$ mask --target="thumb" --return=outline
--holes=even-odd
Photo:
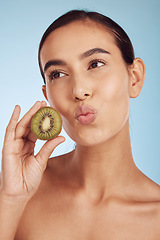
[[[50,156],[56,147],[61,143],[65,141],[65,138],[63,136],[59,136],[55,138],[46,142],[35,157],[39,164],[42,168],[42,169],[46,169],[45,168],[47,164],[47,162]]]

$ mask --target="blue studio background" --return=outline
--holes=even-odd
[[[122,26],[129,36],[133,44],[135,51],[135,56],[140,57],[144,60],[146,67],[146,77],[143,89],[139,97],[135,99],[131,99],[130,126],[131,139],[133,155],[136,165],[148,176],[160,185],[160,142],[159,138],[160,134],[160,88],[159,69],[160,49],[159,45],[160,41],[160,33],[159,29],[160,23],[160,0],[136,0],[132,1],[126,0],[98,0],[67,0],[47,0],[43,1],[39,0],[30,0],[26,1],[18,0],[6,0],[0,2],[0,96],[1,109],[0,114],[0,150],[2,149],[5,130],[15,105],[19,104],[22,109],[21,115],[22,117],[37,100],[44,100],[41,89],[43,83],[38,66],[37,55],[39,42],[44,31],[57,17],[72,9],[85,9],[99,12],[110,17]],[[61,134],[68,138],[66,142],[62,144],[54,151],[53,156],[68,152],[72,150],[74,146],[74,142],[66,136],[64,129]],[[36,152],[41,147],[43,142],[38,141],[36,147]]]

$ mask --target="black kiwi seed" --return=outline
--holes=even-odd
[[[39,109],[33,117],[31,123],[31,130],[35,135],[38,139],[45,140],[53,139],[54,138],[60,134],[62,127],[62,120],[60,114],[54,109],[50,107],[44,107],[40,109]]]

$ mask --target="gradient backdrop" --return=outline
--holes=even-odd
[[[133,0],[135,1],[123,0],[119,1],[113,0],[67,0],[47,0],[43,1],[39,0],[29,0],[25,1],[21,0],[3,0],[0,4],[0,100],[1,106],[0,117],[0,151],[2,148],[5,129],[15,105],[18,104],[22,107],[22,117],[37,100],[44,100],[41,90],[41,86],[43,82],[39,71],[37,59],[37,54],[39,42],[42,35],[46,28],[59,16],[72,9],[86,9],[96,11],[109,16],[123,27],[130,37],[134,47],[136,57],[140,57],[144,60],[146,67],[146,77],[143,89],[139,97],[135,99],[131,99],[130,128],[133,154],[136,165],[148,176],[160,185],[160,124],[160,81],[159,77],[160,65],[160,27],[160,0]],[[58,155],[72,150],[74,145],[73,141],[67,137],[67,141],[58,147],[55,151],[53,155]],[[42,142],[38,141],[36,147],[36,152],[41,147]],[[66,137],[65,131],[61,133]]]

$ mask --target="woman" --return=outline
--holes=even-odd
[[[76,142],[76,147],[72,152],[56,157],[48,159],[55,147],[66,139],[61,136],[46,142],[38,154],[34,157],[34,149],[36,138],[30,130],[30,123],[33,115],[42,107],[46,106],[45,102],[37,102],[19,122],[20,107],[16,106],[6,131],[2,157],[2,167],[0,205],[1,210],[0,217],[0,236],[4,239],[28,240],[43,239],[47,240],[52,239],[94,239],[107,240],[135,239],[156,240],[160,239],[160,187],[143,174],[135,165],[132,154],[129,131],[129,121],[130,99],[138,96],[143,86],[145,74],[145,67],[143,61],[139,58],[134,58],[133,47],[126,33],[112,20],[98,13],[74,10],[67,13],[59,18],[47,29],[42,38],[39,49],[39,64],[44,83],[42,89],[45,97],[51,106],[58,110],[63,120],[63,126],[68,135]]]

